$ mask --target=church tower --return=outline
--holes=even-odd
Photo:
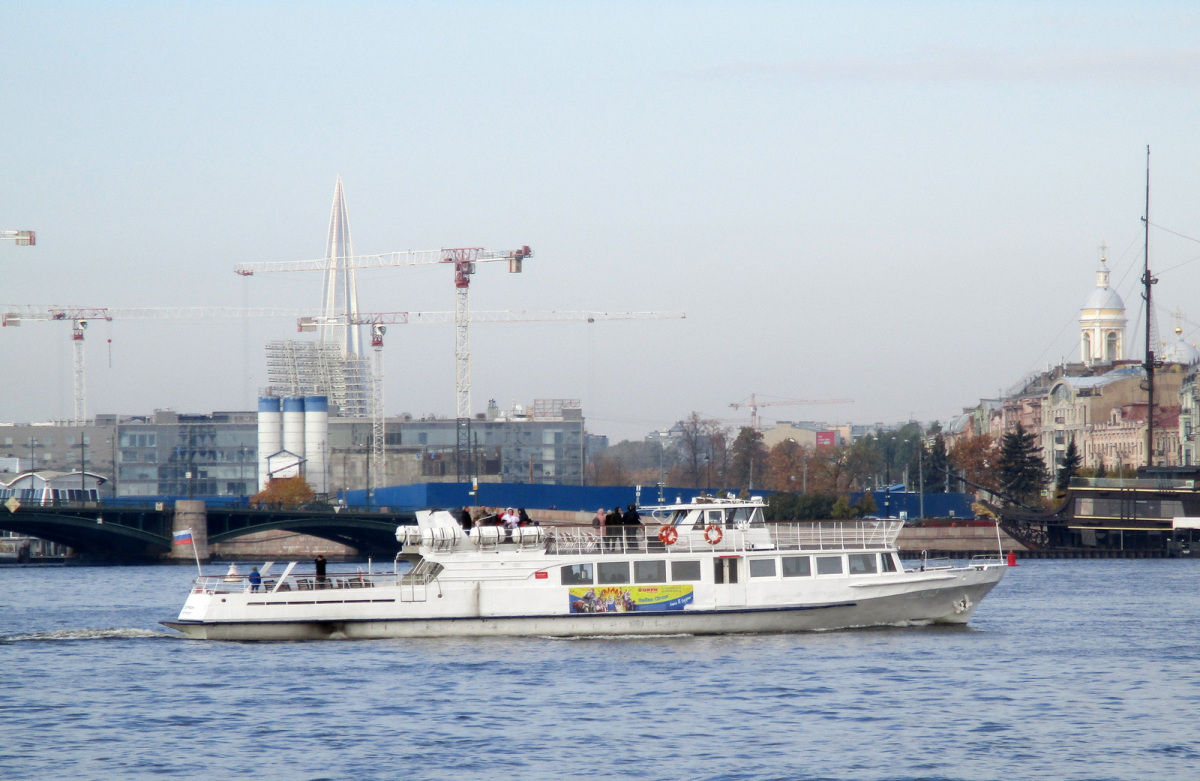
[[[1125,308],[1121,297],[1109,286],[1109,270],[1106,263],[1106,258],[1102,253],[1099,268],[1096,273],[1096,286],[1083,306],[1080,313],[1081,345],[1081,360],[1088,365],[1110,363],[1122,359],[1126,323]]]

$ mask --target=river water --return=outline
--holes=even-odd
[[[181,566],[0,568],[0,778],[377,779],[409,778],[890,779],[1186,779],[1200,773],[1200,561],[1158,560],[1041,561],[1022,562],[982,603],[970,627],[907,627],[777,636],[563,640],[541,638],[293,643],[219,643],[182,640],[156,622],[176,616],[195,572]]]

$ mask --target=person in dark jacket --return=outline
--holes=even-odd
[[[604,528],[605,530],[605,537],[606,549],[612,551],[620,550],[623,536],[623,526],[624,522],[619,505],[610,513],[606,517]]]
[[[626,545],[628,549],[640,549],[639,536],[643,524],[637,511],[635,504],[629,504],[623,518]]]
[[[327,579],[326,576],[326,560],[323,555],[318,554],[314,562],[316,573],[315,579],[317,588],[324,588]]]
[[[464,506],[461,511],[459,519],[460,524],[464,531],[464,532],[469,534],[473,526],[473,520],[469,507]]]

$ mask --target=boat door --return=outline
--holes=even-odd
[[[714,591],[716,608],[745,606],[746,602],[745,580],[747,576],[745,562],[740,555],[736,554],[715,556],[713,560],[714,570]]]

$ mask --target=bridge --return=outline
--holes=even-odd
[[[166,503],[140,507],[92,502],[49,505],[16,503],[0,506],[0,529],[56,542],[73,548],[82,560],[113,562],[151,562],[179,556],[173,543],[173,531],[191,527],[202,547],[258,532],[285,531],[306,534],[355,548],[361,556],[392,558],[398,549],[395,534],[396,525],[415,523],[415,513],[375,513],[342,507],[338,512],[327,509],[259,509],[247,507],[204,507],[202,502],[189,503],[202,509],[185,512]],[[192,556],[190,545],[185,555]]]

